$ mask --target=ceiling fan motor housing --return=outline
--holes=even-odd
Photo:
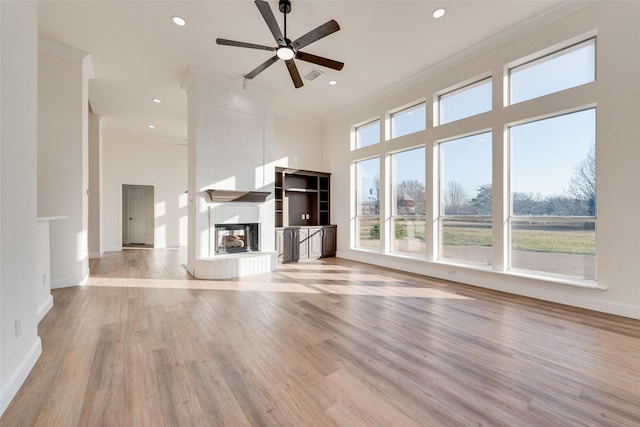
[[[284,14],[288,14],[291,10],[291,4],[289,0],[280,0],[279,3],[279,10]]]

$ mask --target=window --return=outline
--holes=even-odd
[[[510,227],[510,267],[573,276],[595,280],[596,230],[596,149],[595,135],[596,109],[580,111],[510,127],[510,194],[511,204]]]
[[[357,149],[376,144],[380,142],[380,122],[381,121],[377,120],[361,126],[355,128],[355,148]]]
[[[440,143],[439,147],[440,159],[440,216],[439,220],[440,250],[439,257],[484,264],[492,264],[492,224],[491,220],[492,206],[492,132],[487,132]]]
[[[509,272],[563,283],[596,281],[596,230],[596,107],[602,91],[593,83],[596,77],[596,38],[584,36],[550,46],[543,51],[523,53],[523,57],[507,64],[498,61],[503,55],[493,55],[484,71],[471,64],[475,76],[434,93],[402,92],[411,97],[391,108],[384,119],[363,121],[351,127],[351,142],[367,149],[351,152],[351,167],[355,198],[354,215],[350,218],[352,246],[360,249],[394,254],[414,258],[414,262],[436,262],[502,273]],[[418,91],[437,83],[434,79],[414,87]],[[504,103],[492,98],[504,88]],[[539,98],[516,108],[509,104]],[[428,102],[433,102],[433,114],[427,119]],[[504,70],[499,76],[489,70]]]
[[[426,208],[425,179],[425,147],[396,153],[391,156],[392,190],[392,208],[391,245],[392,251],[420,255],[424,256],[426,252],[425,233]]]
[[[391,138],[396,138],[426,129],[426,108],[425,103],[419,104],[395,113],[391,114]]]
[[[549,94],[591,82],[595,80],[595,39],[591,39],[581,43],[516,67],[509,70],[510,84],[510,103],[512,104]]]
[[[491,77],[439,96],[439,123],[444,124],[492,110],[492,82]]]
[[[356,222],[355,226],[356,230],[355,243],[356,248],[380,250],[380,180],[379,176],[380,166],[380,159],[376,157],[371,159],[360,161],[355,163],[356,185]]]

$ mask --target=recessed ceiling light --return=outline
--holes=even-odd
[[[149,123],[148,128],[153,129],[155,129],[156,126],[151,124],[150,125]]]
[[[181,17],[176,15],[177,16],[173,16],[172,19],[175,24],[179,26],[184,26],[186,25],[186,21],[185,19]]]
[[[329,81],[329,85],[336,85],[337,83],[338,82],[334,80],[330,80],[332,81]]]
[[[161,100],[157,98],[154,98],[151,100],[155,103],[159,103],[163,102]]]
[[[436,19],[440,18],[444,16],[446,12],[446,9],[444,8],[439,8],[434,10],[432,16]]]

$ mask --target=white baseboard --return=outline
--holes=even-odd
[[[40,337],[36,337],[35,341],[31,348],[22,361],[9,378],[7,382],[0,387],[0,416],[3,414],[17,393],[36,363],[42,352],[42,346]]]
[[[81,286],[88,279],[89,275],[89,269],[87,268],[83,275],[84,276],[79,276],[70,278],[60,279],[51,279],[51,289],[56,289],[77,286]]]
[[[103,254],[103,252],[89,252],[88,257],[89,255],[89,259],[97,259],[102,258]]]
[[[51,294],[50,294],[46,300],[38,309],[37,313],[38,319],[38,323],[41,321],[53,306],[53,298]]]

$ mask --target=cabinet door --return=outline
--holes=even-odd
[[[283,263],[290,262],[294,262],[298,261],[299,257],[299,229],[284,229],[283,248],[284,248],[283,255]]]
[[[323,227],[322,250],[322,257],[331,257],[336,255],[336,226],[329,226],[327,227]]]
[[[322,227],[312,228],[308,229],[309,236],[308,237],[308,249],[309,255],[308,253],[309,258],[320,258],[322,255]]]
[[[309,229],[299,229],[299,259],[305,259],[309,258],[309,241],[308,243],[309,235]]]

